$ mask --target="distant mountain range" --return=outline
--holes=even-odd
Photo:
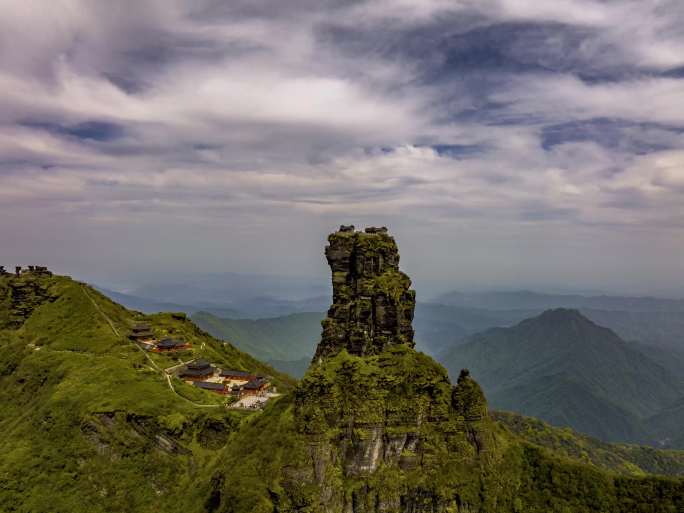
[[[330,293],[330,287],[326,282],[312,278],[291,276],[253,274],[220,273],[179,276],[176,280],[168,279],[141,284],[127,293],[135,297],[178,304],[201,306],[220,306],[240,311],[243,317],[257,318],[278,316],[296,312],[327,309]]]
[[[220,317],[234,319],[258,319],[285,316],[293,313],[319,311],[324,311],[327,307],[326,303],[330,300],[327,296],[319,296],[297,300],[293,299],[283,299],[267,296],[250,297],[237,301],[210,302],[201,300],[192,301],[192,295],[185,297],[174,294],[167,296],[161,293],[155,297],[145,297],[129,293],[118,292],[102,287],[94,286],[100,291],[128,308],[134,309],[146,313],[154,313],[166,311],[178,311],[190,314],[201,311],[208,312]],[[172,301],[174,297],[179,298],[178,302]]]
[[[612,310],[638,312],[684,312],[684,299],[672,299],[649,297],[637,297],[604,295],[546,294],[529,291],[466,293],[454,291],[438,297],[432,302],[453,306],[494,310],[525,309],[571,308],[580,309]]]
[[[418,349],[435,356],[453,372],[468,366],[484,387],[494,406],[540,417],[556,425],[569,426],[607,441],[636,441],[684,448],[684,431],[675,429],[684,423],[684,319],[680,300],[599,296],[595,297],[502,292],[473,295],[453,293],[441,299],[457,304],[418,303],[414,322]],[[255,296],[240,304],[201,304],[189,305],[105,291],[112,298],[128,307],[146,312],[167,311],[185,311],[204,330],[269,363],[282,372],[300,378],[307,369],[320,335],[326,300],[322,297],[289,300]],[[581,304],[580,312],[556,316],[559,325],[554,327],[547,314],[540,316],[545,308],[555,308],[559,304]],[[531,321],[520,322],[534,317],[540,325],[534,338],[524,331]]]
[[[555,425],[567,426],[607,441],[620,441],[677,444],[684,420],[682,373],[676,374],[650,357],[643,346],[624,341],[612,330],[599,326],[576,310],[556,309],[524,321],[511,328],[494,328],[469,337],[463,343],[452,346],[440,359],[454,376],[466,366],[485,389],[493,408],[516,411],[543,419]]]
[[[507,327],[552,308],[575,308],[594,321],[615,331],[624,339],[656,346],[684,350],[684,300],[643,297],[547,294],[525,291],[509,292],[467,293],[451,292],[429,302],[419,302],[416,309],[415,320],[416,337],[421,349],[435,356],[467,336],[492,327]],[[295,313],[325,312],[329,305],[329,293],[326,287],[317,285],[311,280],[299,280],[281,277],[228,274],[208,275],[193,283],[190,278],[158,284],[141,285],[135,292],[121,293],[100,287],[101,291],[127,307],[150,313],[173,310],[191,314],[201,311],[209,312],[218,317],[233,319],[259,319],[279,317]],[[298,282],[293,293],[287,293],[284,288],[293,281]]]

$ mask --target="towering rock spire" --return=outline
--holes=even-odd
[[[387,232],[387,228],[366,228],[365,232],[355,231],[353,226],[341,226],[339,231],[329,235],[325,253],[332,272],[333,302],[323,323],[322,339],[318,346],[314,361],[337,353],[344,348],[351,354],[365,356],[380,353],[389,345],[403,344],[414,347],[412,323],[415,304],[415,291],[409,289],[411,282],[410,278],[399,270],[399,256],[396,242]]]

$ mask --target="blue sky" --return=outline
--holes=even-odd
[[[155,272],[224,271],[326,276],[322,250],[326,234],[340,224],[388,225],[400,243],[404,266],[420,283],[460,288],[517,287],[684,294],[684,54],[684,3],[670,0],[484,0],[268,1],[152,0],[146,1],[4,0],[0,27],[0,210],[1,264],[45,263],[63,271],[111,283]]]

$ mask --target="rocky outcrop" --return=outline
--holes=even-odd
[[[478,383],[472,378],[468,369],[462,369],[456,384],[452,391],[452,405],[456,413],[461,416],[470,421],[479,421],[485,418],[488,414],[487,402],[484,394]]]
[[[672,481],[661,480],[621,483],[595,470],[557,460],[538,447],[521,443],[491,422],[484,393],[465,369],[452,387],[445,369],[430,357],[413,349],[411,322],[413,298],[408,277],[399,271],[396,244],[384,228],[373,228],[361,233],[346,225],[330,236],[326,254],[333,273],[334,297],[315,360],[293,393],[273,402],[256,420],[245,423],[231,442],[223,473],[215,476],[205,504],[208,513],[480,513],[493,512],[604,511],[631,513],[636,504],[644,505],[643,511],[681,511],[681,488]],[[650,508],[653,498],[658,506]]]
[[[368,228],[363,232],[355,231],[353,226],[343,226],[328,237],[329,244],[324,251],[332,272],[333,302],[323,323],[322,339],[315,354],[314,361],[336,354],[342,349],[353,355],[364,356],[382,353],[390,345],[402,344],[410,347],[414,347],[412,323],[415,305],[415,291],[410,290],[411,281],[408,276],[399,270],[399,254],[395,240],[387,232],[386,228]]]
[[[294,416],[296,430],[307,442],[311,475],[297,467],[285,480],[287,493],[278,502],[286,504],[293,485],[310,480],[316,493],[308,498],[315,511],[355,513],[467,511],[468,500],[456,492],[441,497],[425,480],[426,476],[439,476],[441,466],[456,458],[465,469],[478,464],[486,451],[488,435],[486,402],[480,388],[465,371],[456,387],[452,387],[445,369],[429,357],[414,350],[412,322],[415,300],[409,277],[399,270],[399,255],[396,243],[385,228],[368,228],[361,233],[351,226],[344,226],[329,236],[325,254],[332,271],[333,303],[323,324],[323,334],[311,368],[295,391]]]
[[[45,275],[38,273],[32,273],[19,276],[5,275],[0,283],[0,329],[19,329],[31,315],[35,309],[46,303],[55,301],[58,297],[50,289],[51,280],[45,279]]]

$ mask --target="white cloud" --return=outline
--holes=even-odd
[[[682,134],[667,127],[684,124],[684,80],[644,76],[646,71],[663,70],[683,64],[682,8],[675,2],[516,1],[381,1],[313,9],[310,2],[268,6],[265,2],[236,2],[226,6],[211,2],[157,1],[121,3],[60,0],[49,4],[5,0],[0,6],[0,206],[38,227],[61,220],[63,230],[136,225],[155,233],[170,226],[279,231],[294,219],[303,226],[334,225],[342,218],[383,219],[398,225],[467,230],[472,241],[489,232],[500,241],[561,228],[578,240],[589,230],[598,237],[613,228],[654,230],[683,225]],[[454,74],[427,80],[431,55],[452,31],[509,22],[572,24],[582,31],[577,60],[597,66],[615,62],[626,69],[625,77],[589,84],[571,67],[564,74],[486,69]],[[618,119],[653,127],[624,129],[631,139],[645,138],[654,152],[641,156],[624,145],[584,139],[559,142],[548,149],[541,147],[543,125],[595,118]],[[79,137],[73,128],[92,121],[114,124],[122,130],[113,140]],[[352,41],[327,37],[332,27],[357,29],[369,41],[357,48]],[[459,159],[431,148],[437,144],[471,146]],[[413,53],[395,50],[401,44],[416,44]],[[2,234],[13,237],[12,227],[0,223]],[[553,44],[553,25],[542,31]]]

